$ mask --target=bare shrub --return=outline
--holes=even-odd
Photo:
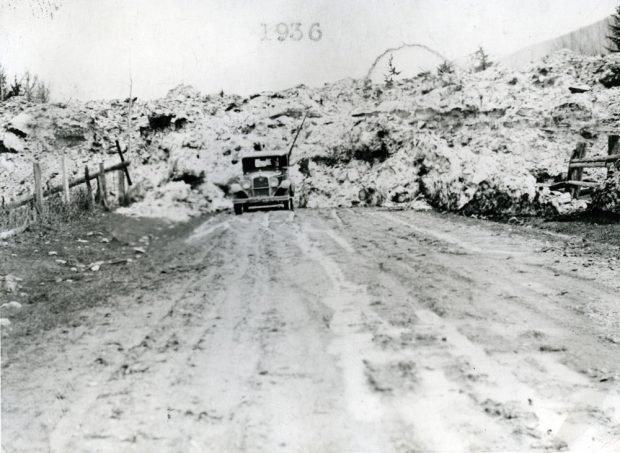
[[[49,102],[50,96],[50,90],[48,85],[44,82],[40,80],[38,76],[27,71],[20,77],[14,74],[13,82],[9,84],[8,79],[8,74],[0,62],[0,102],[13,97],[24,96],[29,102],[45,103]]]
[[[21,227],[28,224],[41,225],[54,228],[60,225],[79,220],[89,215],[94,208],[94,204],[92,200],[85,189],[72,190],[70,203],[67,204],[62,201],[62,194],[55,194],[46,198],[43,211],[40,215],[36,213],[33,203],[18,208],[10,209],[0,206],[0,231],[6,231]]]
[[[71,222],[82,218],[87,215],[94,207],[92,200],[88,195],[87,191],[83,189],[73,190],[71,197],[71,201],[67,204],[62,201],[62,194],[56,194],[46,198],[44,211],[38,220],[44,224],[53,225]]]

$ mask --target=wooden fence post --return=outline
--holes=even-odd
[[[89,206],[93,201],[93,196],[92,187],[90,181],[90,177],[89,172],[88,165],[85,165],[84,172],[85,182],[87,190],[87,194]]]
[[[620,154],[620,135],[609,135],[608,138],[608,155],[611,155]]]
[[[63,199],[64,203],[68,205],[70,202],[70,198],[69,177],[68,179],[66,156],[63,154],[61,164],[62,175],[63,193]]]
[[[41,178],[41,167],[39,162],[35,161],[33,164],[35,200],[35,207],[40,216],[43,214],[43,192]]]
[[[125,161],[122,150],[121,149],[120,144],[118,140],[115,141],[115,142],[118,154],[122,163],[126,162]],[[132,181],[127,167],[124,167],[124,172],[126,176],[129,187],[130,186],[132,185]]]
[[[100,201],[103,207],[107,210],[109,209],[107,198],[107,187],[105,171],[104,163],[100,161],[99,167],[98,182],[98,186],[100,198]]]
[[[117,171],[118,184],[119,204],[121,206],[125,206],[127,203],[127,196],[125,182],[125,174],[124,170],[121,169]]]
[[[584,142],[580,142],[575,149],[571,157],[571,161],[575,159],[582,159],[585,157],[587,144]],[[582,178],[583,168],[576,168],[574,169],[570,169],[567,176],[567,181],[581,181]],[[580,191],[580,186],[576,186],[571,189],[571,191],[573,198],[578,198]]]

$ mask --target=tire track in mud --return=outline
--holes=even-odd
[[[550,323],[570,328],[571,334],[580,333],[587,337],[597,320],[590,316],[584,326],[584,319],[579,316],[584,314],[582,307],[586,306],[589,301],[595,301],[601,310],[610,315],[607,320],[620,317],[610,289],[553,269],[541,257],[536,257],[536,248],[527,245],[531,250],[528,256],[521,257],[525,252],[510,255],[500,261],[494,255],[494,251],[485,252],[485,256],[479,256],[475,253],[469,254],[453,254],[450,249],[438,247],[438,253],[423,242],[419,246],[427,249],[424,255],[432,258],[424,262],[432,271],[427,275],[440,278],[446,271],[450,273],[451,279],[462,280],[478,290],[468,295],[468,301],[481,300],[488,300],[492,297],[506,300],[511,303],[501,306],[501,312],[494,312],[496,319],[505,319],[505,310],[509,310],[515,306],[519,306],[518,310],[526,309],[535,315],[531,319],[543,318]],[[612,327],[620,328],[620,324],[610,325],[597,323],[598,327]],[[396,266],[404,266],[406,261],[397,257]],[[567,305],[577,317],[567,316]],[[594,338],[594,342],[605,343],[599,338]],[[495,287],[501,287],[501,291],[493,293]],[[474,279],[469,277],[478,268]],[[457,242],[456,237],[452,236],[452,242]],[[442,314],[443,309],[439,308],[438,314]],[[510,239],[515,248],[515,240]],[[418,257],[414,257],[414,262],[418,261]],[[541,304],[541,299],[548,303]],[[501,254],[509,252],[504,249]]]
[[[452,360],[451,344],[442,337],[442,329],[429,319],[439,319],[434,313],[421,307],[414,294],[400,281],[394,278],[390,269],[380,267],[371,271],[366,282],[375,299],[369,305],[389,321],[391,328],[380,322],[371,323],[375,343],[388,350],[385,355],[369,351],[364,360],[369,380],[376,391],[382,393],[384,400],[391,400],[389,404],[396,406],[402,419],[408,421],[410,431],[415,432],[422,451],[469,451],[469,444],[476,441],[475,430],[482,425],[486,427],[485,451],[498,451],[512,448],[521,449],[523,445],[512,440],[510,430],[501,426],[495,426],[484,412],[475,407],[461,389],[448,381],[441,370],[444,362]],[[359,256],[372,262],[375,251],[365,247],[360,247]],[[366,265],[351,260],[347,256],[347,264],[361,271]],[[391,309],[399,304],[407,310],[390,313]],[[372,242],[373,234],[369,232],[359,234]],[[391,300],[387,302],[376,300],[377,295]],[[363,224],[368,219],[360,219],[354,224]],[[392,347],[393,343],[400,343],[399,347]],[[388,309],[381,310],[386,304]],[[430,352],[423,349],[430,348]]]
[[[440,366],[445,369],[454,368],[458,373],[442,373],[458,385],[452,387],[470,395],[469,406],[475,405],[486,414],[495,415],[506,424],[516,426],[513,438],[531,440],[529,447],[561,448],[566,440],[572,449],[591,451],[599,447],[603,451],[613,451],[614,446],[605,445],[617,438],[619,430],[617,416],[615,422],[608,417],[620,408],[617,388],[593,384],[587,377],[572,370],[543,352],[524,350],[493,351],[494,338],[487,336],[488,327],[483,319],[474,321],[460,319],[448,308],[439,311],[443,318],[428,310],[417,310],[418,328],[423,324],[447,341],[451,356]],[[356,231],[356,235],[364,237],[377,248],[360,247],[358,252],[370,262],[381,260],[380,249],[407,250],[407,242],[413,241],[416,249],[426,252],[417,257],[396,259],[387,252],[387,258],[392,258],[389,273],[397,277],[400,282],[413,282],[424,267],[429,265],[434,269],[415,288],[426,294],[433,291],[424,291],[423,284],[431,282],[457,287],[464,281],[455,286],[452,277],[440,278],[446,269],[462,274],[464,270],[450,266],[454,258],[449,248],[439,247],[439,252],[431,250],[424,237],[404,235],[401,227],[388,228],[389,237],[377,238],[377,234],[385,234],[386,229],[378,224],[379,219],[365,212],[361,215],[354,212],[343,216],[344,225],[364,225],[363,232]],[[517,290],[523,300],[507,300],[506,306],[510,308],[516,303],[529,310],[536,308],[526,300],[549,300],[540,287],[531,289],[517,283]],[[564,329],[563,323],[567,318],[558,307],[558,315],[541,325]],[[470,295],[469,302],[479,306],[480,299],[489,299],[493,297],[477,292]],[[515,389],[515,394],[500,393],[493,387],[498,385],[506,389]],[[452,306],[458,299],[458,293],[449,291],[442,297],[453,299]],[[589,341],[586,351],[596,351],[600,343]],[[587,339],[588,328],[579,329],[581,336],[576,342]],[[492,271],[487,278],[502,280],[502,275]],[[522,312],[522,307],[505,317],[506,321]],[[438,259],[442,253],[450,255],[448,263]],[[514,281],[507,277],[500,284],[514,285]],[[493,335],[507,343],[501,336],[507,332],[499,331]],[[436,374],[430,382],[441,382],[440,376]],[[550,341],[558,334],[552,330],[548,336]],[[444,390],[435,394],[445,397],[450,393]],[[490,290],[499,283],[495,281],[485,289]],[[473,329],[467,324],[485,323]],[[473,344],[460,330],[474,338]],[[608,353],[603,358],[609,363],[612,358]],[[467,261],[480,260],[475,254]],[[545,314],[545,305],[541,304],[540,313]],[[481,341],[488,346],[483,348],[476,345]],[[551,391],[553,386],[560,386],[560,391]],[[541,392],[553,396],[549,398],[541,397]],[[382,280],[386,278],[386,272],[380,271]],[[497,324],[505,329],[506,325],[498,320]],[[537,330],[530,329],[525,331],[536,334]],[[514,403],[512,396],[521,396]],[[432,393],[432,385],[425,393]],[[520,373],[519,366],[527,368]],[[515,330],[509,323],[508,330]],[[575,331],[571,329],[569,335],[574,335]],[[384,244],[393,242],[389,248]],[[472,270],[481,264],[477,263]],[[504,450],[507,444],[499,449]]]
[[[333,424],[330,403],[321,401],[321,396],[331,391],[333,376],[324,376],[323,325],[319,313],[314,312],[311,304],[290,288],[295,284],[289,280],[295,274],[295,262],[300,257],[292,234],[297,225],[296,216],[291,213],[272,212],[265,216],[259,236],[257,253],[261,258],[257,271],[256,291],[248,291],[252,296],[251,304],[257,309],[250,317],[248,341],[257,346],[256,365],[253,373],[245,384],[233,386],[242,388],[250,384],[248,403],[239,411],[244,421],[241,428],[243,442],[228,451],[327,451],[335,448],[325,448],[330,441],[330,423]],[[319,374],[312,362],[319,364]],[[324,391],[317,394],[318,388]]]
[[[86,316],[88,328],[83,328],[73,331],[58,329],[49,333],[47,348],[37,344],[21,353],[27,360],[16,360],[8,374],[3,367],[3,413],[12,412],[3,425],[4,443],[17,451],[49,451],[54,441],[49,438],[54,431],[74,430],[80,423],[80,412],[87,409],[83,407],[96,398],[101,388],[126,361],[125,357],[129,350],[138,346],[181,299],[186,287],[185,278],[179,282],[172,281],[162,288],[161,280],[191,272],[199,272],[205,268],[199,252],[204,252],[204,246],[198,247],[175,240],[168,249],[175,249],[167,265],[152,268],[146,280],[154,285],[151,291],[145,284],[138,289],[92,309]],[[144,298],[150,294],[158,294],[155,303]],[[36,383],[36,392],[25,386],[29,382]],[[190,261],[194,256],[199,256],[195,263]]]
[[[261,219],[258,213],[251,223],[242,218],[234,223],[241,231],[235,256],[247,250],[253,272],[241,282],[230,279],[225,302],[219,305],[218,316],[221,320],[220,325],[205,338],[204,345],[194,359],[203,364],[202,371],[186,376],[193,385],[203,389],[201,399],[202,413],[208,414],[199,428],[196,424],[184,424],[185,435],[174,444],[181,445],[184,438],[188,446],[209,445],[210,451],[301,451],[296,447],[309,448],[326,442],[316,434],[325,435],[336,417],[315,392],[318,387],[328,392],[332,389],[329,378],[325,384],[322,341],[312,341],[321,338],[322,321],[309,312],[305,300],[297,298],[286,277],[292,275],[283,271],[282,266],[299,256],[289,232],[295,229],[292,216],[288,215],[286,220],[267,214]],[[317,358],[320,364],[319,375],[304,362],[310,356]],[[298,335],[301,329],[310,329],[307,336]],[[278,298],[278,290],[282,290],[283,296]],[[278,340],[279,331],[285,337]]]
[[[217,315],[218,325],[208,332],[192,359],[201,365],[186,377],[193,387],[200,389],[200,396],[196,403],[210,415],[207,425],[201,424],[190,425],[189,438],[202,447],[207,446],[214,451],[230,452],[252,450],[253,442],[265,440],[260,429],[260,402],[257,398],[260,382],[262,347],[257,337],[257,332],[261,332],[264,321],[261,311],[264,305],[269,277],[262,263],[264,245],[262,239],[269,225],[269,213],[265,213],[258,226],[246,217],[236,219],[231,224],[237,235],[235,248],[227,251],[237,258],[245,257],[235,273],[229,277],[221,295],[222,301],[218,306]]]
[[[421,446],[416,437],[416,428],[407,418],[399,406],[392,401],[386,404],[386,399],[377,388],[377,382],[373,381],[371,370],[372,365],[369,359],[393,361],[394,357],[385,358],[372,341],[374,331],[395,332],[399,330],[391,326],[369,309],[370,300],[366,286],[352,282],[345,276],[338,263],[331,257],[338,252],[325,253],[321,250],[325,244],[316,237],[323,235],[328,237],[343,250],[349,254],[354,253],[353,247],[335,231],[322,225],[317,228],[314,221],[304,216],[306,221],[297,236],[297,240],[304,257],[311,260],[323,269],[330,283],[330,290],[321,297],[321,303],[327,306],[334,313],[329,322],[329,327],[332,338],[328,346],[329,353],[335,356],[342,374],[345,404],[344,410],[353,422],[349,442],[344,450],[359,451],[418,451]]]
[[[362,359],[370,389],[382,397],[384,405],[393,407],[405,428],[415,436],[412,451],[469,451],[469,445],[475,439],[471,433],[474,426],[487,426],[487,441],[483,449],[490,451],[516,447],[510,438],[510,432],[500,426],[494,426],[491,420],[471,405],[467,397],[458,392],[458,388],[448,382],[441,371],[441,361],[451,358],[449,344],[441,341],[441,332],[436,326],[420,323],[420,315],[428,315],[430,311],[422,309],[412,293],[399,281],[393,277],[391,270],[380,268],[366,274],[366,259],[372,260],[371,251],[361,246],[359,256],[361,261],[354,261],[347,257],[347,264],[358,269],[357,275],[367,278],[366,284],[373,296],[366,304],[370,314],[367,318],[376,320],[368,324],[372,334],[372,346],[368,346]],[[402,301],[407,313],[398,310],[395,317],[390,311],[391,305]],[[374,235],[369,231],[357,233],[372,242]],[[394,451],[411,451],[405,449],[396,449]],[[315,231],[323,231],[318,226]],[[438,364],[437,355],[441,358]]]
[[[228,241],[220,246],[228,264],[222,269],[228,271],[221,284],[211,288],[216,299],[206,324],[214,323],[202,331],[193,325],[182,325],[183,338],[173,338],[175,327],[181,330],[173,315],[160,327],[161,339],[150,346],[149,351],[141,355],[136,369],[107,386],[108,391],[92,406],[84,424],[92,427],[90,436],[78,438],[68,446],[90,451],[202,451],[207,444],[210,451],[291,451],[286,446],[297,445],[307,419],[301,418],[293,431],[290,415],[300,411],[300,398],[307,390],[296,385],[287,385],[291,376],[305,381],[308,370],[288,373],[288,361],[279,362],[279,373],[274,373],[268,362],[269,351],[274,348],[271,331],[281,315],[289,313],[285,305],[277,312],[272,300],[273,272],[279,268],[280,248],[274,246],[277,233],[271,234],[270,214],[265,214],[262,219],[237,219],[230,223]],[[312,413],[320,397],[310,392],[310,399],[304,401]],[[321,442],[313,430],[305,445],[314,445]],[[305,340],[294,331],[287,334],[302,344]],[[320,416],[326,429],[334,417]],[[275,416],[276,420],[264,420],[265,411]],[[276,408],[287,405],[292,409],[284,413]],[[190,352],[183,346],[186,342],[193,345]],[[300,324],[308,323],[302,312]],[[288,379],[277,383],[279,374]],[[298,252],[289,250],[291,257],[298,256]],[[167,393],[169,389],[174,391],[174,397]],[[212,224],[199,230],[212,229]],[[321,382],[312,382],[313,386],[320,386]],[[290,288],[285,280],[283,289]],[[290,343],[281,352],[286,353]],[[97,426],[97,420],[106,420]],[[319,343],[314,350],[321,350]],[[119,408],[127,408],[122,414]],[[286,423],[287,430],[280,429]],[[295,219],[289,215],[287,221]]]
[[[368,408],[358,402],[352,413],[349,406],[356,402],[356,389],[347,384],[365,379],[363,371],[359,375],[349,372],[349,367],[342,367],[350,374],[344,378],[335,358],[340,356],[334,349],[333,324],[341,314],[341,307],[324,307],[325,300],[333,297],[326,281],[331,274],[317,271],[326,262],[319,256],[306,254],[309,241],[296,217],[275,214],[255,222],[262,224],[257,254],[263,258],[257,265],[254,291],[247,287],[244,292],[252,295],[255,311],[248,315],[244,335],[233,340],[226,335],[234,326],[215,332],[219,339],[212,343],[228,345],[226,357],[233,357],[234,366],[219,364],[217,380],[222,376],[233,376],[226,382],[233,401],[239,401],[242,394],[244,403],[235,408],[221,411],[222,417],[200,440],[199,444],[212,446],[213,451],[350,451],[409,451],[410,447],[395,449],[383,438],[385,431],[399,437],[401,446],[408,430],[392,425],[378,431],[375,426],[359,423],[369,417]],[[318,280],[304,291],[299,289],[309,280],[297,274],[300,267],[310,266]],[[248,342],[256,346],[254,360],[245,356]],[[205,360],[215,360],[218,356],[215,350],[205,351]],[[239,360],[252,364],[246,373],[239,371]],[[376,401],[375,409],[382,410],[381,401]],[[349,397],[343,399],[341,393],[348,391]],[[229,319],[238,318],[234,310]],[[348,345],[345,339],[341,339],[343,347]],[[214,404],[222,403],[215,397]],[[242,295],[234,300],[244,300]]]
[[[539,316],[548,317],[555,322],[567,320],[555,317],[549,310],[564,314],[565,310],[561,301],[569,298],[574,302],[598,297],[602,302],[612,300],[608,289],[601,290],[590,282],[575,278],[562,278],[562,275],[555,275],[555,279],[546,280],[542,283],[531,278],[524,278],[540,273],[540,269],[547,273],[547,267],[541,259],[533,256],[525,261],[519,260],[518,256],[508,256],[505,261],[498,261],[493,257],[484,256],[480,257],[475,254],[456,252],[448,245],[429,240],[425,234],[410,234],[407,230],[397,229],[398,225],[388,228],[387,236],[377,238],[375,233],[382,225],[373,221],[372,213],[362,222],[365,227],[362,236],[368,235],[369,243],[381,249],[379,242],[393,236],[390,241],[394,251],[385,256],[393,261],[395,266],[415,265],[415,272],[423,272],[429,277],[434,276],[441,279],[447,271],[449,277],[444,284],[453,281],[463,282],[479,290],[475,293],[467,296],[470,301],[474,298],[488,298],[489,288],[501,281],[504,287],[517,287],[520,292],[525,291],[529,299],[544,299],[555,302],[551,307],[527,303],[524,297],[517,298],[509,293],[503,295],[507,298],[514,299],[525,305]],[[470,275],[476,266],[484,270],[483,275],[476,275],[474,280]],[[572,326],[576,331],[580,330],[580,322],[575,321]],[[438,289],[436,284],[430,282],[432,289]],[[438,307],[437,311],[441,316],[443,307]],[[374,257],[374,249],[369,252],[369,256]],[[408,223],[398,222],[408,227]],[[475,261],[475,267],[469,264]],[[451,242],[457,242],[453,237]],[[614,313],[613,309],[608,311]]]
[[[357,275],[366,278],[365,283],[373,297],[369,305],[377,314],[368,318],[385,318],[386,321],[368,323],[373,335],[374,350],[369,348],[363,360],[368,381],[372,389],[382,395],[383,403],[395,408],[402,421],[416,438],[414,451],[469,451],[469,445],[477,438],[472,432],[479,426],[486,426],[485,450],[496,451],[512,448],[518,449],[521,445],[511,440],[510,431],[503,426],[495,426],[485,413],[472,406],[467,396],[445,378],[441,370],[444,362],[451,359],[450,343],[443,341],[441,329],[427,322],[421,322],[421,317],[434,315],[430,311],[422,308],[411,290],[392,275],[391,269],[378,267],[366,274],[366,258],[372,262],[372,252],[366,247],[360,247],[359,258],[361,262],[347,258],[347,265],[358,269]],[[360,234],[372,242],[373,234]],[[406,449],[399,449],[395,451],[409,451]]]
[[[168,267],[179,273],[198,271],[195,276],[191,276],[178,292],[164,314],[149,330],[138,343],[126,350],[119,366],[107,372],[102,384],[92,388],[88,388],[56,425],[50,436],[50,451],[117,451],[118,446],[109,445],[119,440],[131,443],[136,441],[137,435],[126,432],[126,426],[123,407],[132,408],[139,399],[132,388],[136,380],[143,383],[143,377],[151,373],[162,361],[155,356],[161,356],[170,351],[177,352],[181,345],[188,342],[187,336],[179,337],[173,327],[181,321],[186,332],[193,322],[192,318],[201,312],[202,298],[195,300],[204,283],[199,280],[210,271],[210,267],[221,265],[227,258],[221,254],[210,256],[211,252],[223,246],[219,241],[225,238],[224,231],[217,235],[210,238],[212,242],[198,252],[199,257],[190,264],[172,265]],[[195,240],[187,241],[187,248],[195,248]],[[146,298],[159,296],[146,293]],[[141,436],[147,438],[146,432],[141,432]],[[125,433],[125,439],[117,439]],[[199,336],[205,333],[198,331]],[[111,420],[113,426],[108,426]]]

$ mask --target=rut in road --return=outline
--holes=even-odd
[[[368,268],[368,279],[372,282],[373,266],[379,269],[377,288],[396,277],[397,281],[388,285],[388,299],[398,286],[411,289],[410,298],[400,305],[379,303],[394,325],[399,323],[398,317],[411,327],[415,340],[441,340],[448,345],[442,353],[431,347],[429,356],[417,356],[415,363],[430,365],[442,356],[446,356],[438,367],[430,366],[426,389],[419,385],[414,393],[419,398],[407,407],[419,410],[415,426],[424,427],[423,434],[435,433],[438,438],[428,438],[425,444],[445,451],[470,451],[472,445],[480,445],[475,433],[484,426],[485,448],[495,451],[515,450],[520,451],[540,448],[561,449],[567,444],[576,451],[614,451],[618,444],[620,402],[617,384],[592,385],[583,372],[599,369],[608,376],[617,376],[618,348],[607,341],[609,333],[620,328],[616,297],[609,287],[584,281],[550,266],[558,260],[537,253],[542,243],[504,232],[494,239],[487,231],[439,221],[436,217],[375,212],[361,214],[350,211],[340,215],[335,225],[345,231],[354,231],[356,225],[362,226],[354,234],[359,240],[359,252],[364,258],[358,263],[348,262],[358,275]],[[490,443],[493,424],[480,417],[481,408],[485,415],[496,415],[513,432]],[[419,342],[411,341],[410,335],[398,337],[381,335],[380,341],[389,345],[406,342],[417,353],[423,352]],[[461,431],[470,435],[452,440],[445,434]],[[590,310],[591,317],[578,316],[591,308],[596,300],[596,311]],[[557,350],[565,356],[555,358],[547,352]],[[460,405],[456,394],[468,396]],[[421,372],[417,377],[420,384],[425,381]],[[601,311],[608,314],[603,320],[598,315]],[[425,418],[424,414],[440,415]],[[432,331],[429,338],[424,329]]]
[[[97,385],[75,383],[53,428],[44,428],[58,407],[11,404],[31,394],[38,382],[21,383],[10,374],[4,397],[16,412],[15,424],[4,421],[3,438],[11,439],[16,451],[137,452],[153,451],[188,452],[308,452],[341,451],[388,452],[443,451],[618,451],[620,434],[619,345],[606,340],[620,327],[615,291],[604,281],[576,279],[553,255],[539,251],[554,238],[525,236],[501,227],[430,214],[358,210],[303,210],[295,212],[271,211],[236,217],[217,215],[188,235],[169,287],[132,296],[159,316],[143,327],[140,316],[147,308],[126,311],[125,326],[136,325],[107,333],[95,324],[79,343],[62,345],[74,370],[69,374],[56,364],[53,350],[45,357],[59,387],[77,376],[88,376]],[[111,357],[98,378],[77,360],[102,341],[116,336],[117,344],[130,345]],[[30,441],[47,438],[47,445]]]

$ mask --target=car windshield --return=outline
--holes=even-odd
[[[275,171],[279,170],[286,165],[286,156],[268,156],[262,157],[246,158],[242,160],[242,164],[244,173],[259,171]]]

